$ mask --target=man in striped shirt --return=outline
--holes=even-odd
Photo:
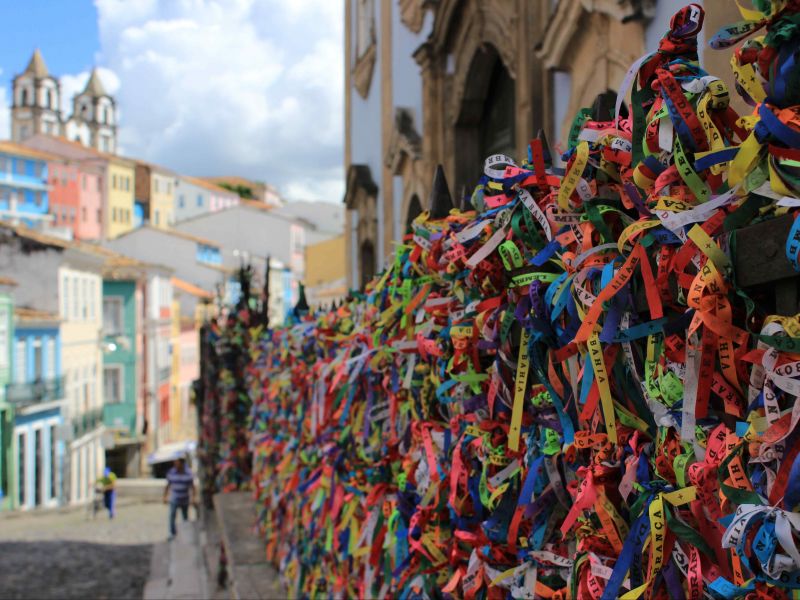
[[[186,467],[184,458],[179,458],[175,460],[174,465],[166,475],[167,485],[164,491],[163,500],[166,504],[169,497],[169,522],[170,540],[174,538],[176,534],[176,517],[178,508],[180,508],[184,521],[188,521],[188,509],[190,504],[194,503],[194,497],[195,491],[192,471]]]

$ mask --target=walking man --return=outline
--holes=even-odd
[[[193,475],[190,469],[186,467],[185,459],[181,457],[175,460],[174,465],[166,475],[167,483],[164,491],[163,500],[166,504],[169,500],[169,522],[170,540],[174,539],[177,532],[176,527],[176,514],[179,507],[184,521],[188,521],[188,508],[194,501],[195,488],[194,486]]]
[[[109,519],[113,519],[115,512],[115,488],[116,476],[108,466],[104,468],[103,476],[98,479],[95,487],[103,492],[103,503],[109,514]]]

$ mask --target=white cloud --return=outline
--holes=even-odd
[[[97,0],[101,49],[97,60],[119,78],[119,89],[115,94],[120,108],[120,142],[130,156],[145,158],[191,175],[241,175],[275,184],[286,196],[341,201],[344,187],[342,159],[343,97],[343,14],[341,3],[328,0],[149,0],[132,3],[121,0]]]

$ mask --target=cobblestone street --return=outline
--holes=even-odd
[[[153,544],[165,540],[167,507],[159,503],[129,504],[122,503],[114,520],[109,520],[105,512],[99,513],[94,520],[87,518],[87,511],[83,509],[64,512],[30,513],[0,517],[0,598],[131,598],[140,599],[148,576]]]

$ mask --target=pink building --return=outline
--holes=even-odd
[[[102,192],[103,184],[101,171],[87,165],[78,170],[79,182],[79,193],[80,217],[76,230],[76,238],[86,240],[100,240],[103,235]]]
[[[48,165],[48,173],[50,188],[50,212],[53,216],[53,225],[58,228],[70,229],[73,239],[84,240],[97,240],[102,238],[102,177],[99,170],[67,159],[50,161]]]

